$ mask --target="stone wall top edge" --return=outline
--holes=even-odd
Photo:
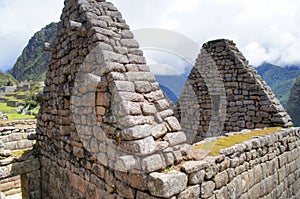
[[[0,123],[0,127],[11,127],[17,125],[30,125],[37,124],[37,120],[35,119],[29,119],[27,120],[18,120],[8,121]]]
[[[274,143],[282,141],[282,139],[287,137],[294,136],[300,137],[300,127],[293,127],[289,128],[286,128],[281,131],[275,132],[271,134],[261,135],[262,136],[253,137],[252,139],[241,142],[243,143],[236,144],[230,147],[226,148],[220,150],[220,155],[229,156],[231,156],[236,153],[236,154],[240,154],[250,150],[255,149],[261,148],[266,146],[268,147],[274,145]],[[211,158],[211,155],[206,157]]]

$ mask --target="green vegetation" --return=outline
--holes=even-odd
[[[262,78],[272,89],[272,90],[281,103],[284,107],[287,107],[287,103],[290,93],[290,91],[293,86],[296,79],[300,74],[300,68],[296,67],[287,67],[285,68],[267,63],[263,64],[257,68],[258,73],[260,74]]]
[[[268,128],[260,130],[254,130],[248,133],[242,134],[238,134],[230,136],[222,137],[217,139],[213,141],[208,142],[195,146],[195,149],[200,149],[206,151],[210,151],[208,155],[211,156],[218,156],[219,154],[219,150],[221,149],[228,148],[236,144],[242,143],[244,141],[252,139],[252,137],[260,136],[274,133],[279,131],[282,130],[282,127],[270,127],[272,128]]]
[[[299,76],[296,81],[291,91],[291,93],[288,102],[288,106],[287,110],[292,119],[294,123],[294,126],[300,126],[300,76]]]
[[[172,171],[173,170],[174,170],[173,166],[171,166],[167,168],[163,171],[166,173],[168,173]]]
[[[19,113],[13,112],[15,113],[9,113],[8,116],[8,120],[18,120],[31,119],[35,119],[35,116],[33,115],[24,115]]]
[[[19,82],[10,74],[4,73],[0,73],[0,87],[3,86],[12,86],[17,84]]]
[[[16,111],[16,107],[11,107],[6,105],[6,103],[0,103],[0,112],[5,113],[13,112]]]
[[[15,157],[20,157],[27,154],[33,150],[31,149],[26,149],[24,150],[15,150],[11,151],[11,155]]]
[[[0,103],[0,112],[4,115],[1,115],[1,118],[4,119],[6,114],[8,116],[8,120],[17,120],[30,119],[34,119],[39,110],[39,102],[37,102],[34,98],[35,94],[36,94],[42,91],[42,86],[38,83],[36,83],[29,91],[23,92],[19,92],[7,93],[6,96],[5,96],[1,98],[5,98],[10,101],[18,102],[23,105],[22,106],[16,107],[11,107],[6,103]],[[16,96],[19,95],[24,95],[21,97],[26,99],[17,99]]]
[[[47,42],[53,44],[56,36],[57,28],[57,23],[51,23],[44,28],[38,32],[34,34],[34,35],[29,41],[28,45],[24,49],[21,56],[18,58],[16,63],[12,69],[11,73],[17,80],[22,81],[26,81],[24,80],[31,81],[29,80],[38,81],[44,80],[45,76],[45,72],[46,72],[51,59],[51,52],[44,52],[44,43]]]
[[[24,114],[26,115],[17,112],[17,108],[15,107],[11,107],[6,105],[6,103],[0,103],[0,112],[4,114],[7,114],[8,116],[8,120],[18,120],[29,119],[33,119],[36,117],[33,115],[28,115]]]

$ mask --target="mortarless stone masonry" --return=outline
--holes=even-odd
[[[217,132],[222,122],[227,122],[226,113],[220,107],[227,107],[225,96],[230,88],[235,95],[235,86],[240,93],[240,83],[223,82],[222,72],[209,74],[197,72],[196,77],[211,77],[212,81],[206,86],[199,82],[200,89],[193,82],[183,93],[187,94],[191,91],[199,91],[197,97],[208,91],[212,94],[211,100],[203,94],[204,102],[213,103],[213,110],[221,120],[207,117],[203,120],[196,120],[191,130],[183,131],[168,102],[146,64],[143,54],[120,13],[112,4],[103,0],[67,0],[62,14],[55,46],[46,46],[46,50],[52,51],[52,59],[46,78],[42,103],[37,123],[37,140],[33,150],[25,160],[28,165],[21,170],[0,166],[0,175],[4,178],[22,174],[22,198],[83,198],[88,199],[101,198],[105,199],[114,198],[145,199],[163,198],[182,199],[207,198],[300,198],[299,186],[300,166],[299,162],[300,128],[286,129],[271,135],[259,137],[220,151],[221,155],[197,160],[197,151],[186,141],[193,141],[192,130],[208,127],[205,120],[213,120],[212,133]],[[273,99],[272,94],[261,94],[270,91],[264,90],[265,84],[256,76],[248,81],[257,83],[259,94],[253,93],[255,106],[269,105]],[[235,49],[233,44],[226,40],[205,44],[210,46],[223,44],[222,52],[227,56],[223,59],[231,59],[225,48]],[[290,125],[282,120],[286,115],[283,110],[279,118],[275,113],[262,120],[267,124],[268,119],[278,118],[271,124]],[[243,78],[247,78],[251,69],[247,65],[237,64],[243,72]],[[232,107],[247,108],[243,100],[233,99]],[[197,99],[185,103],[193,102],[196,110],[203,105]],[[251,97],[250,93],[241,93],[239,97]],[[225,76],[232,79],[231,73],[236,74],[234,69]],[[240,55],[235,54],[231,56],[243,60]],[[239,129],[227,129],[228,131],[246,128],[239,124]],[[204,118],[201,111],[195,117]],[[210,112],[210,106],[206,106],[206,112]],[[236,121],[232,121],[232,126],[236,127]],[[185,112],[181,103],[181,113]],[[274,105],[281,105],[274,100]],[[271,112],[265,110],[265,115]],[[244,119],[242,113],[239,119]],[[262,99],[267,102],[261,104]],[[202,54],[197,61],[200,62]]]
[[[177,117],[180,121],[183,129],[189,136],[191,133],[194,140],[189,139],[189,143],[199,141],[206,137],[220,136],[220,132],[240,131],[243,129],[266,128],[264,127],[279,126],[288,127],[293,125],[289,116],[271,90],[257,73],[255,69],[251,66],[232,41],[224,39],[210,41],[203,45],[201,52],[196,60],[196,64],[192,70],[184,87],[175,111]],[[192,134],[197,130],[197,138]]]
[[[35,142],[36,134],[36,120],[26,120],[24,121],[16,121],[8,122],[1,124],[0,131],[0,193],[2,192],[6,196],[23,193],[23,198],[30,198],[29,194],[36,198],[40,198],[40,163],[39,159],[35,150],[31,150]],[[20,157],[17,154],[23,151],[26,151],[26,153]],[[28,178],[30,175],[30,184]]]

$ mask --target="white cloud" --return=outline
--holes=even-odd
[[[4,70],[10,67],[15,63],[16,59],[21,53],[22,49],[26,46],[27,42],[34,33],[53,21],[59,21],[59,17],[61,13],[63,6],[63,1],[43,0],[44,1],[38,0],[0,0],[0,69]]]
[[[264,61],[268,61],[274,64],[287,64],[296,63],[300,64],[300,56],[297,55],[300,39],[300,1],[294,0],[253,0],[249,1],[231,0],[213,0],[209,1],[195,0],[168,0],[168,5],[165,0],[160,0],[157,7],[158,1],[152,0],[139,1],[135,0],[131,5],[132,0],[114,0],[114,2],[120,9],[128,22],[138,22],[132,24],[135,28],[152,27],[167,28],[181,33],[202,44],[207,41],[220,38],[227,38],[233,40],[243,52],[252,64],[256,66]],[[140,6],[146,2],[146,6]],[[156,5],[155,9],[152,5]]]
[[[274,64],[289,64],[300,63],[300,56],[298,55],[300,44],[300,1],[296,0],[253,0],[249,1],[231,0],[211,0],[209,1],[199,0],[111,0],[121,12],[132,29],[147,28],[167,28],[185,35],[201,45],[205,42],[213,39],[226,38],[233,40],[238,46],[253,65],[257,65],[265,60]],[[25,0],[0,0],[0,66],[11,66],[22,49],[26,44],[33,33],[52,21],[58,21],[63,5],[63,0]]]

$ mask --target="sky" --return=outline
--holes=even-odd
[[[234,41],[252,65],[257,66],[261,64],[265,61],[279,65],[285,65],[300,64],[300,0],[183,0],[111,0],[119,10],[132,29],[154,28],[167,29],[183,35],[192,40],[200,45],[210,40],[222,38],[226,38]],[[12,67],[33,34],[48,24],[54,21],[58,21],[63,7],[63,0],[0,0],[0,70],[6,70]]]

